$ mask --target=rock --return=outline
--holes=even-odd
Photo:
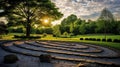
[[[19,60],[17,56],[13,54],[9,54],[9,55],[4,56],[4,63],[11,64],[15,63]]]
[[[88,67],[84,64],[82,64],[80,63],[76,66],[79,67]]]
[[[52,59],[51,55],[46,54],[42,54],[41,56],[40,54],[39,60],[40,58],[40,62],[45,62],[50,63],[51,61],[51,57]]]

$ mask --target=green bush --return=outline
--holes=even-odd
[[[96,38],[92,38],[92,41],[96,41]]]
[[[4,56],[4,63],[6,63],[10,64],[15,63],[19,60],[17,56],[13,54],[9,54],[9,55]]]
[[[47,33],[43,33],[43,36],[41,37],[46,37],[47,35]]]
[[[61,37],[66,38],[70,37],[71,36],[67,33],[69,32],[64,32],[62,36],[61,34]]]
[[[89,38],[85,38],[85,40],[89,40]]]
[[[102,41],[100,39],[96,39],[96,41]]]
[[[85,40],[82,38],[80,38],[80,40]]]
[[[112,42],[112,39],[107,39],[107,42]]]
[[[102,41],[106,41],[106,39],[102,39]]]
[[[114,39],[113,42],[120,43],[120,40],[118,39]]]

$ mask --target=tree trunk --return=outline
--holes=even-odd
[[[27,23],[26,32],[26,37],[30,37],[30,25],[31,24]]]
[[[27,23],[26,26],[27,24],[26,29],[26,37],[30,37],[31,26],[30,25],[30,21],[29,16],[27,19]]]

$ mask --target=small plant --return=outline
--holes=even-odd
[[[62,36],[60,37],[67,38],[71,36],[67,33],[69,32],[64,32]]]
[[[13,54],[9,54],[9,55],[4,56],[4,63],[10,64],[15,63],[19,60],[17,56]]]
[[[96,39],[97,41],[101,41],[101,39]]]
[[[51,61],[51,57],[52,59],[51,55],[45,54],[43,54],[39,56],[40,62],[45,62],[50,63]]]
[[[80,38],[80,40],[83,40],[83,38]]]
[[[102,41],[106,41],[106,39],[102,39]]]
[[[92,41],[96,41],[96,39],[94,38],[92,38]]]
[[[116,39],[114,39],[113,42],[115,42],[120,43],[120,40]]]
[[[107,39],[107,42],[112,42],[112,39]]]
[[[89,40],[89,38],[85,38],[85,40]]]
[[[46,37],[47,35],[47,33],[43,33],[43,37]]]

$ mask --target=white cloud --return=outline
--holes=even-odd
[[[74,14],[81,18],[85,19],[87,19],[83,17],[85,16],[89,16],[89,18],[96,19],[96,17],[100,15],[98,15],[96,14],[101,14],[99,13],[103,10],[102,9],[106,7],[106,8],[110,9],[112,8],[112,9],[113,13],[116,8],[114,8],[111,7],[117,7],[115,6],[120,6],[120,5],[116,4],[119,3],[117,1],[119,0],[52,0],[64,15],[64,17],[66,17],[70,15],[70,14]],[[120,8],[120,7],[118,7],[117,10],[119,10]],[[97,15],[97,16],[93,16],[91,15]],[[119,16],[118,14],[117,18]]]

